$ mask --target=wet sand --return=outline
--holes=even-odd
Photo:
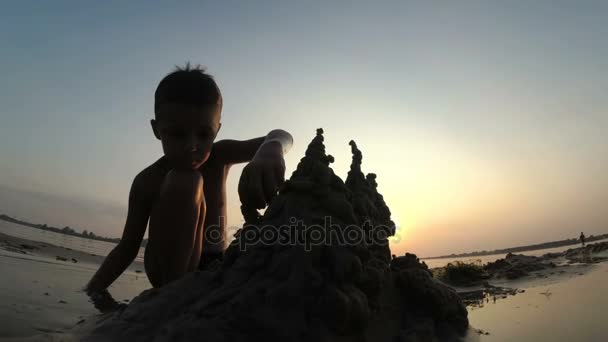
[[[53,259],[59,261],[64,261],[70,263],[76,263],[81,262],[98,265],[102,263],[106,256],[92,254],[43,242],[34,241],[0,233],[0,250],[2,250],[28,256],[40,257]],[[129,269],[133,271],[144,271],[143,262],[135,261],[130,265]]]
[[[468,310],[471,327],[465,341],[599,341],[608,340],[608,331],[605,327],[605,319],[608,315],[608,261],[594,264],[577,263],[571,264],[564,263],[555,268],[545,269],[515,280],[493,279],[490,285],[507,290],[488,293],[485,286],[462,288],[456,288],[460,292],[480,291],[483,295],[469,302]],[[67,341],[72,337],[77,340],[70,332],[77,332],[101,317],[82,289],[103,260],[103,256],[93,255],[48,244],[0,234],[0,268],[5,279],[0,285],[0,341]],[[145,274],[135,272],[144,270],[141,262],[134,262],[110,289],[115,299],[125,303],[150,286]]]
[[[98,268],[104,257],[43,243],[0,234],[0,269],[3,279],[0,283],[0,337],[22,337],[51,332],[60,331],[74,327],[83,318],[99,314],[82,289]],[[134,262],[129,268],[109,289],[117,301],[125,302],[131,299],[145,289],[150,287],[141,262]]]
[[[517,255],[500,260],[495,263],[504,265],[507,259],[511,265],[527,266],[544,265],[543,268],[528,272],[527,275],[512,280],[495,276],[506,274],[499,272],[481,285],[470,287],[455,287],[467,305],[471,328],[466,340],[471,341],[608,341],[608,329],[605,329],[605,318],[608,314],[608,249],[606,243],[597,243],[581,248],[570,249],[559,253],[551,253],[538,257],[532,257]],[[521,264],[518,260],[529,261]]]
[[[530,278],[501,284],[525,291],[494,301],[491,296],[481,305],[468,307],[471,330],[468,340],[491,341],[608,341],[608,330],[605,325],[608,316],[608,262],[582,266],[577,264],[570,272],[545,278]]]

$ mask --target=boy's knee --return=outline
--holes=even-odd
[[[165,177],[161,189],[161,195],[171,195],[184,196],[199,201],[202,199],[203,191],[203,179],[200,173],[196,170],[171,170]]]

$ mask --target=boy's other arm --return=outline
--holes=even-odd
[[[273,130],[267,134],[267,136],[257,141],[258,143],[256,151],[252,154],[248,155],[250,162],[244,169],[239,180],[238,189],[239,196],[242,204],[243,215],[248,216],[245,212],[254,214],[253,209],[260,209],[266,206],[274,196],[285,178],[285,164],[283,156],[288,152],[293,143],[293,138],[289,133],[283,130]],[[251,153],[252,148],[247,152]]]
[[[293,138],[287,131],[276,129],[270,132],[265,136],[243,141],[231,140],[222,140],[215,143],[213,147],[213,152],[214,158],[216,158],[225,164],[230,165],[252,161],[256,155],[261,156],[261,152],[275,152],[279,150],[281,156],[289,151],[293,143]]]
[[[89,293],[93,293],[104,291],[108,287],[118,278],[137,256],[146,228],[149,216],[150,209],[147,203],[145,177],[140,173],[134,180],[130,190],[127,217],[122,237],[120,241],[108,255],[96,273],[87,285],[85,290]]]

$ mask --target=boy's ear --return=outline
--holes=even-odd
[[[152,128],[153,132],[155,136],[158,140],[161,140],[160,134],[158,129],[156,120],[152,119],[150,121]]]

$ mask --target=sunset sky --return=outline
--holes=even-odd
[[[95,1],[18,1],[3,3],[0,13],[0,212],[37,222],[89,230],[101,235],[120,236],[123,227],[130,184],[136,174],[163,154],[150,128],[155,87],[164,75],[188,61],[205,65],[218,82],[224,96],[223,126],[219,138],[244,139],[264,135],[273,128],[291,131],[296,143],[286,159],[289,177],[318,126],[325,129],[327,151],[335,157],[334,171],[345,178],[350,160],[349,139],[355,139],[363,152],[363,171],[377,173],[379,185],[399,227],[392,249],[399,254],[410,251],[422,256],[496,248],[540,242],[608,232],[608,1],[543,1],[237,1],[207,2]],[[228,186],[229,225],[242,223],[236,187],[242,166],[232,168]]]

